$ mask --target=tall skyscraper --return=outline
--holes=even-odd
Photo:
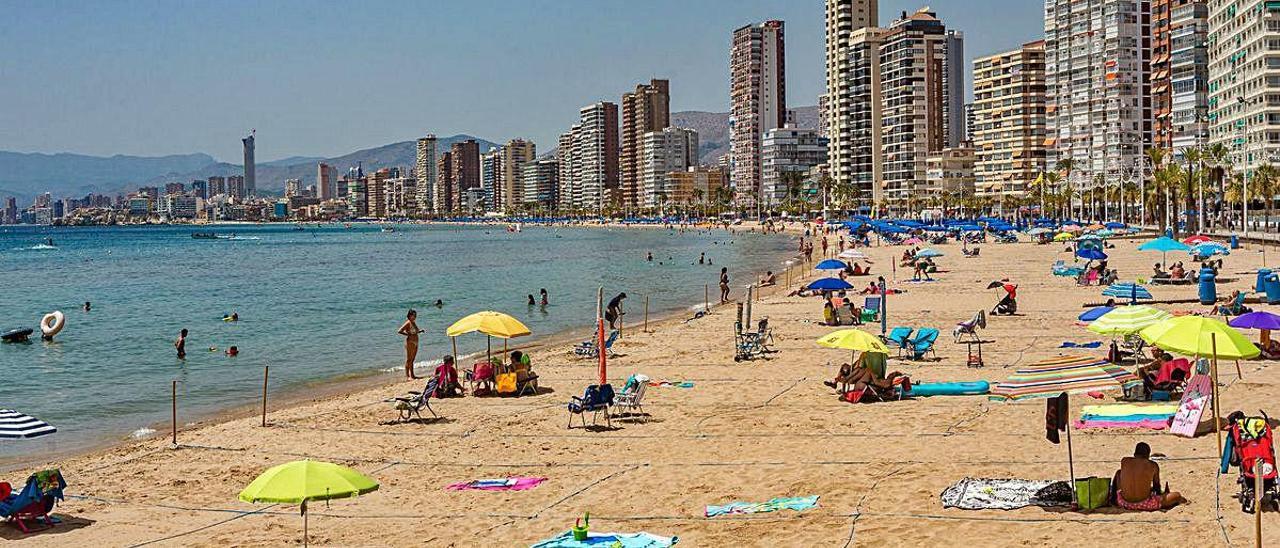
[[[525,200],[525,194],[523,181],[524,166],[528,163],[536,160],[536,148],[533,142],[517,138],[507,142],[501,149],[501,162],[500,177],[501,201],[499,210],[512,210],[521,206]]]
[[[742,194],[741,203],[750,203],[750,194],[759,194],[761,181],[761,142],[766,131],[786,125],[784,26],[783,21],[771,20],[758,25],[748,25],[735,30],[732,39],[730,68],[731,72],[731,123],[730,135],[732,172],[731,182]]]
[[[828,155],[828,139],[821,136],[818,130],[797,128],[791,125],[781,128],[776,128],[767,132],[762,144],[762,189],[762,202],[767,206],[775,206],[783,204],[789,197],[790,186],[787,178],[796,174],[802,176],[812,168],[826,163]]]
[[[208,193],[209,197],[227,193],[226,178],[219,176],[212,176],[208,178]]]
[[[437,185],[437,150],[436,135],[428,134],[417,140],[416,159],[416,167],[415,171],[417,179],[416,189],[417,195],[416,205],[423,211],[430,211],[433,203],[433,195]]]
[[[643,169],[640,165],[640,153],[641,141],[646,133],[662,130],[670,126],[670,102],[669,81],[664,79],[652,79],[649,84],[639,84],[634,92],[622,95],[621,111],[622,123],[620,166],[621,201],[623,206],[631,207],[637,205],[641,191],[640,173]]]
[[[943,99],[942,108],[946,126],[946,147],[959,147],[966,140],[965,95],[965,76],[967,72],[964,60],[964,42],[962,32],[948,29],[945,39],[942,69],[942,85],[946,95]]]
[[[250,135],[242,140],[243,148],[244,170],[244,191],[246,196],[254,196],[256,192],[255,142],[256,130],[252,130]]]
[[[487,211],[503,211],[504,205],[508,203],[503,195],[502,184],[503,156],[502,149],[492,146],[488,151],[481,155],[481,185],[484,191],[484,198]]]
[[[670,203],[671,196],[668,187],[668,173],[675,171],[684,171],[689,167],[698,165],[699,136],[695,130],[675,127],[669,127],[662,130],[645,133],[640,139],[639,163],[642,192],[640,206],[653,207]]]
[[[455,174],[452,151],[446,151],[439,155],[437,163],[437,182],[434,191],[432,206],[435,213],[447,215],[453,212],[456,197],[454,181]]]
[[[574,142],[574,135],[580,132],[580,124],[574,124],[569,130],[558,137],[556,153],[557,171],[557,191],[555,201],[555,207],[562,211],[567,211],[574,208],[573,199],[574,188],[576,184],[575,167],[576,156]]]
[[[536,207],[555,207],[557,199],[559,166],[557,160],[538,160],[528,162],[523,166],[522,181],[524,193],[523,200],[524,204],[536,204]]]
[[[466,205],[461,197],[465,195],[470,189],[477,189],[481,188],[480,172],[479,149],[478,143],[472,138],[465,141],[453,143],[451,147],[453,174],[451,183],[453,190],[453,211],[459,211]]]
[[[1208,2],[1192,0],[1153,0],[1152,7],[1151,96],[1154,121],[1152,138],[1154,146],[1173,150],[1175,154],[1181,154],[1183,150],[1204,145],[1207,141],[1208,91]]]
[[[992,197],[1002,202],[1007,197],[1019,197],[1025,193],[1030,183],[1046,169],[1045,128],[1046,91],[1045,84],[1045,59],[1044,40],[1025,44],[1017,49],[977,58],[974,62],[973,132],[970,136],[975,150],[975,193],[979,196]]]
[[[561,171],[560,188],[560,203],[562,208],[572,208],[599,212],[609,200],[618,197],[613,195],[619,191],[619,146],[618,105],[610,102],[598,102],[580,109],[580,121],[560,137],[559,167]]]
[[[1073,165],[1068,183],[1079,190],[1099,176],[1104,180],[1115,180],[1139,165],[1152,136],[1149,66],[1150,12],[1149,0],[1045,0],[1045,33],[1047,109],[1046,127],[1047,163],[1051,168],[1062,160],[1071,160]]]
[[[322,201],[333,199],[335,194],[333,186],[333,173],[332,168],[327,164],[322,162],[317,164],[316,194],[317,198]]]
[[[880,159],[879,44],[883,31],[878,28],[878,0],[825,0],[825,14],[826,136],[830,139],[828,159],[832,178],[836,183],[851,184],[867,199],[880,199]]]
[[[948,78],[949,63],[959,62],[947,50],[960,40],[954,33],[948,32],[934,13],[924,8],[894,21],[884,34],[880,52],[880,63],[882,106],[883,172],[885,198],[891,201],[903,201],[914,195],[919,196],[926,180],[927,159],[930,153],[946,148],[953,133],[963,133],[962,103],[948,105],[957,94],[952,87],[958,83]]]

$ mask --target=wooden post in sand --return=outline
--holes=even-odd
[[[267,394],[268,388],[269,366],[264,366],[264,373],[262,397],[262,420],[261,424],[263,428],[267,426]]]
[[[1069,416],[1065,423],[1069,468],[1070,483],[1072,495],[1072,504],[1078,504],[1078,499],[1076,489],[1074,471],[1073,446],[1072,447],[1071,426]]]
[[[172,398],[172,443],[176,448],[177,444],[177,412],[176,393],[177,379],[172,382],[171,396]]]
[[[709,284],[704,284],[704,313],[709,313]]]
[[[1216,333],[1211,333],[1211,343],[1212,359],[1211,363],[1212,385],[1212,404],[1211,409],[1214,416],[1215,435],[1217,444],[1217,455],[1221,455],[1223,450],[1222,445],[1222,434],[1219,409],[1220,409],[1218,382],[1218,374],[1216,344]]]
[[[1262,514],[1263,510],[1262,506],[1263,494],[1263,474],[1262,469],[1263,459],[1259,458],[1254,460],[1255,490],[1254,496],[1255,534],[1255,544],[1256,548],[1262,548]]]
[[[644,318],[643,331],[647,333],[648,332],[649,304],[649,297],[646,295],[644,298]]]

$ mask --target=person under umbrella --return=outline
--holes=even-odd
[[[1016,313],[1017,308],[1016,299],[1017,285],[1011,283],[1007,280],[1001,281],[993,281],[986,288],[991,289],[1000,288],[1005,290],[1006,294],[990,312],[994,315],[1012,315]]]

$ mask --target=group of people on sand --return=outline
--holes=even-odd
[[[481,367],[477,367],[473,381],[479,383],[487,383],[492,386],[498,373],[505,371],[512,371],[518,373],[517,382],[525,382],[531,377],[536,378],[530,368],[530,357],[520,350],[513,350],[509,353],[510,365],[503,365],[500,359],[491,364],[481,364],[486,370],[480,371]],[[423,378],[416,375],[414,368],[419,345],[419,335],[424,332],[416,323],[417,311],[411,308],[397,333],[405,337],[405,377],[410,380]],[[454,356],[445,354],[432,375],[438,379],[435,397],[447,397],[462,396],[465,392],[459,378]],[[617,313],[621,313],[621,299],[625,299],[627,294],[623,293],[610,302],[610,308]],[[542,296],[546,300],[546,290],[542,289]]]

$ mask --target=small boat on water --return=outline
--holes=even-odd
[[[0,340],[7,343],[24,342],[28,340],[30,336],[35,330],[31,328],[13,328],[15,329],[10,329],[0,334]]]
[[[391,225],[383,225],[381,229],[382,232],[390,233],[395,231],[394,227]]]
[[[191,235],[193,239],[218,239],[218,236],[214,233],[210,232],[206,233],[200,233],[198,232]]]

